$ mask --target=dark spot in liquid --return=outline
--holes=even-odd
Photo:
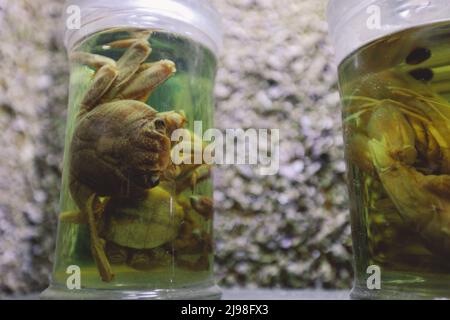
[[[411,70],[410,75],[417,80],[427,82],[432,80],[434,75],[432,70],[430,69],[416,69],[412,71]]]
[[[421,63],[427,60],[431,57],[432,54],[430,50],[426,48],[416,48],[410,53],[406,59],[406,63],[410,65],[416,65]]]

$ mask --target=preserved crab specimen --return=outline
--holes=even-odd
[[[208,258],[212,248],[210,237],[197,224],[211,220],[212,202],[208,197],[192,195],[187,198],[185,190],[195,187],[195,182],[210,178],[210,168],[205,165],[190,166],[172,164],[171,153],[174,146],[170,139],[173,132],[184,127],[187,121],[185,114],[178,111],[158,112],[146,103],[152,93],[176,72],[175,62],[164,59],[156,62],[146,63],[153,49],[148,41],[149,32],[140,32],[136,38],[124,39],[109,43],[107,47],[126,49],[117,61],[105,56],[79,51],[71,55],[72,61],[95,69],[95,74],[81,102],[70,147],[69,172],[69,183],[70,193],[79,210],[61,213],[60,220],[68,223],[87,224],[89,228],[91,252],[102,280],[108,283],[114,279],[113,264],[124,264],[139,270],[148,270],[165,259],[173,258],[181,265],[197,268],[209,268]],[[182,255],[192,251],[201,256],[195,261],[184,261]]]
[[[441,272],[450,251],[450,104],[448,94],[450,90],[450,74],[446,71],[450,63],[448,41],[448,26],[431,26],[423,29],[410,30],[376,41],[348,58],[340,67],[340,81],[344,103],[344,125],[346,144],[346,155],[349,166],[349,178],[357,182],[360,189],[350,185],[354,211],[353,216],[357,230],[353,234],[366,233],[369,251],[358,255],[369,254],[369,260],[360,264],[378,263],[392,270],[412,271]],[[388,58],[378,63],[376,57],[382,53]]]

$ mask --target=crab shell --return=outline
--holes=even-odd
[[[124,197],[144,193],[146,189],[156,186],[159,182],[160,175],[166,169],[170,162],[170,154],[171,142],[167,135],[164,119],[160,118],[155,110],[143,103],[132,100],[121,100],[100,105],[78,119],[71,145],[70,173],[72,189],[83,185],[94,191],[98,196],[119,196]]]
[[[146,196],[144,200],[134,200],[130,199],[126,200],[111,199],[105,208],[105,223],[103,227],[102,234],[105,239],[123,247],[135,249],[153,249],[173,240],[177,237],[184,215],[183,209],[172,197],[169,192],[160,187],[156,187],[146,191]]]

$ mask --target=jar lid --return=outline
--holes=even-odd
[[[87,36],[97,32],[112,28],[120,27],[160,29],[188,37],[205,45],[217,55],[222,50],[222,33],[220,16],[213,6],[206,0],[66,0],[67,21],[70,21],[70,17],[78,12],[80,16],[80,22],[79,26],[66,24],[66,30],[64,40],[66,48],[70,50],[75,44]]]
[[[359,48],[373,41],[393,33],[401,31],[410,28],[433,23],[450,20],[450,0],[444,0],[333,0],[329,0],[327,12],[329,27],[329,33],[335,48],[337,62],[340,64],[346,57]]]

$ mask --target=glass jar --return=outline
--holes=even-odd
[[[218,53],[221,47],[220,17],[207,0],[72,0],[67,2],[68,12],[81,12],[81,28],[66,30],[65,42],[70,59],[70,79],[69,102],[56,254],[51,285],[43,294],[43,298],[182,299],[221,298],[213,277],[213,189],[210,166],[202,161],[188,161],[204,148],[203,131],[213,127],[214,98],[213,93]],[[182,143],[190,146],[185,153],[175,155],[175,147]],[[174,156],[181,156],[187,161],[173,162]]]
[[[356,298],[450,298],[450,142],[450,3],[446,0],[331,0],[328,9],[330,34],[335,44],[343,109],[343,122],[351,208],[351,217],[355,266],[355,282],[351,297]]]

